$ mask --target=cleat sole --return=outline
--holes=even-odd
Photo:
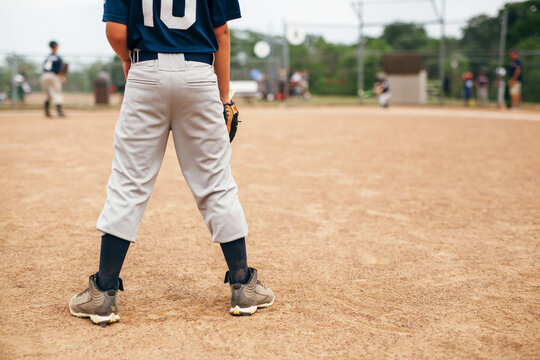
[[[263,304],[255,306],[244,308],[239,307],[238,305],[233,308],[230,308],[230,314],[234,316],[249,316],[253,314],[258,310],[256,309],[266,308],[270,307],[274,302],[275,297],[270,303]]]
[[[108,316],[104,316],[93,314],[80,313],[74,312],[69,306],[70,313],[74,316],[80,318],[90,318],[90,319],[94,324],[98,324],[104,327],[108,325],[109,324],[115,323],[120,321],[120,316],[116,314],[112,313]]]

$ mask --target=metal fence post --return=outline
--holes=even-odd
[[[18,74],[18,67],[17,56],[14,52],[12,56],[11,77],[11,87],[12,103],[12,107],[17,109],[18,105],[18,87],[16,79],[16,75]]]

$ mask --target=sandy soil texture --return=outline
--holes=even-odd
[[[0,257],[0,359],[36,358],[201,359],[341,359],[418,358],[540,359],[540,113],[397,108],[384,111],[374,108],[243,108],[241,128],[233,146],[233,169],[250,228],[248,250],[250,265],[259,269],[260,279],[277,293],[275,305],[250,317],[236,318],[228,315],[230,289],[222,282],[226,266],[218,245],[213,244],[181,175],[171,142],[135,245],[130,248],[122,275],[127,290],[119,295],[121,322],[105,329],[70,315],[67,306],[70,297],[87,286],[88,276],[97,270],[100,238],[94,226],[105,199],[105,188],[111,166],[115,111],[69,112],[67,119],[45,119],[39,111],[0,112]]]

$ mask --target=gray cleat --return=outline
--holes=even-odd
[[[102,325],[104,328],[108,324],[117,322],[121,319],[118,313],[118,306],[116,298],[118,290],[124,291],[122,280],[119,279],[118,289],[114,290],[102,291],[96,284],[97,274],[89,276],[89,287],[85,290],[72,298],[69,303],[69,310],[73,316],[85,318],[89,317],[93,323]]]
[[[263,308],[271,306],[274,302],[275,296],[271,289],[264,287],[257,279],[257,270],[249,267],[250,276],[249,281],[245,284],[238,283],[234,284],[230,283],[229,272],[227,271],[224,282],[230,284],[231,290],[231,303],[230,314],[235,316],[248,315],[255,313],[258,308]]]

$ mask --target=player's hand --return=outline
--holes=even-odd
[[[130,71],[131,63],[131,59],[127,58],[129,59],[126,59],[122,60],[123,72],[124,70],[125,77],[127,80],[129,69]]]

